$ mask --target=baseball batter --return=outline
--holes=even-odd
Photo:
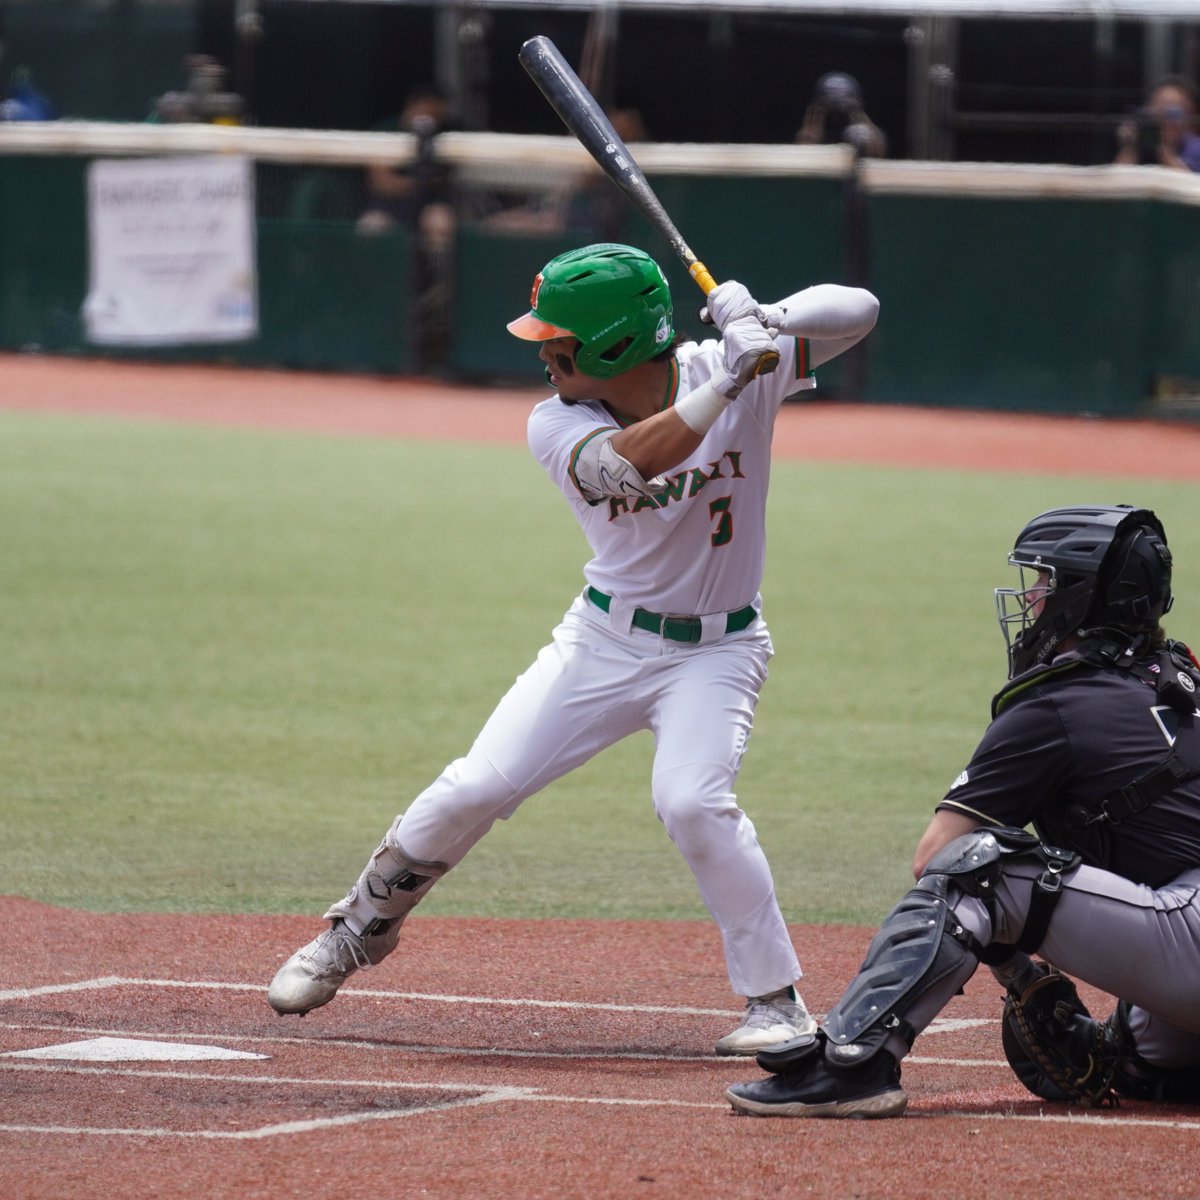
[[[941,801],[914,855],[917,884],[888,915],[856,977],[816,1031],[759,1055],[772,1077],[730,1088],[726,1095],[741,1112],[794,1117],[886,1117],[905,1111],[898,1065],[917,1036],[984,962],[1006,988],[1003,1049],[1021,1082],[1042,1098],[1092,1105],[1111,1103],[1118,1093],[1142,1099],[1200,1101],[1200,666],[1186,645],[1166,637],[1159,620],[1172,607],[1172,560],[1162,522],[1150,510],[1115,505],[1062,508],[1042,513],[1023,527],[1008,561],[1021,570],[1021,586],[997,589],[998,615],[1009,646],[1010,679],[992,701],[993,718],[970,761]],[[1104,1021],[1091,1018],[1068,975],[1120,998]]]
[[[351,891],[324,914],[333,924],[283,964],[267,994],[277,1012],[302,1014],[329,1001],[352,971],[377,963],[395,947],[402,922],[438,879],[459,863],[496,820],[510,817],[525,799],[633,732],[651,730],[655,743],[651,788],[654,810],[689,866],[721,934],[731,987],[747,1001],[742,1022],[715,1045],[718,1054],[743,1055],[814,1028],[795,986],[802,972],[778,905],[768,862],[733,791],[772,649],[759,592],[765,553],[765,517],[774,421],[785,397],[815,385],[812,370],[860,341],[874,325],[879,304],[869,292],[825,283],[764,308],[737,282],[726,282],[709,296],[706,315],[722,338],[677,345],[669,287],[655,261],[631,246],[600,243],[561,255],[546,265],[534,282],[530,311],[508,325],[515,336],[537,343],[554,396],[535,406],[528,421],[528,445],[576,514],[592,550],[583,587],[535,661],[504,696],[465,756],[451,763],[393,824]],[[777,370],[760,374],[758,363],[771,350],[780,354]]]

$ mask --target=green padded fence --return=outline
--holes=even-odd
[[[765,301],[820,280],[864,282],[882,299],[881,321],[861,350],[818,371],[819,395],[879,402],[1064,413],[1196,415],[1200,404],[1200,178],[1169,171],[1002,168],[971,173],[966,165],[879,163],[863,172],[861,245],[847,226],[847,180],[822,175],[665,173],[650,180],[692,247],[718,279],[738,277]],[[373,237],[355,232],[358,174],[348,167],[313,169],[259,165],[258,248],[260,335],[247,343],[126,352],[89,346],[79,318],[88,280],[84,155],[0,153],[0,349],[99,354],[400,374],[435,367],[451,378],[536,384],[542,376],[534,348],[509,336],[504,325],[526,307],[533,275],[549,258],[581,240],[577,232],[514,234],[478,220],[462,220],[444,267],[445,336],[441,360],[430,364],[417,342],[420,302],[413,237],[403,226]],[[706,336],[696,316],[703,297],[660,235],[631,213],[621,237],[657,255],[673,287],[679,329],[688,336]]]
[[[873,399],[910,404],[961,404],[998,409],[1112,413],[1129,412],[1148,391],[1154,358],[1152,333],[1159,311],[1158,260],[1153,248],[1157,206],[1142,202],[883,195],[870,198],[872,283],[880,297],[883,317],[870,340],[870,393]]]
[[[86,160],[80,157],[0,156],[0,349],[172,361],[179,360],[302,369],[400,373],[414,369],[411,236],[402,226],[370,237],[357,233],[353,222],[342,218],[259,218],[256,229],[259,282],[259,336],[244,342],[145,349],[102,347],[87,343],[81,313],[87,289]]]
[[[0,348],[20,350],[72,351],[79,348],[82,337],[80,311],[86,289],[87,255],[84,166],[78,158],[0,157]]]
[[[675,176],[649,179],[652,187],[691,247],[718,280],[737,277],[763,299],[775,299],[813,283],[843,278],[842,182],[828,179],[768,179]],[[467,377],[495,377],[526,382],[542,379],[535,348],[512,338],[505,324],[526,309],[534,275],[553,256],[578,244],[567,236],[501,233],[478,224],[460,228],[457,243],[451,369]],[[652,253],[662,266],[670,284],[675,305],[677,330],[699,340],[713,333],[697,319],[704,296],[662,237],[640,217],[631,214],[620,237]],[[834,388],[840,372],[833,363],[820,373],[823,387]]]

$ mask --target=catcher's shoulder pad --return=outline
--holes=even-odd
[[[1053,967],[1045,966],[1042,974],[1019,995],[1010,991],[1005,998],[1002,1025],[1002,1044],[1007,1060],[1018,1078],[1030,1092],[1045,1099],[1088,1107],[1111,1107],[1118,1103],[1113,1087],[1114,1057],[1108,1047],[1103,1024],[1093,1019],[1072,981]]]
[[[1084,664],[1084,659],[1072,650],[1056,657],[1052,662],[1038,664],[1005,683],[993,697],[991,707],[991,715],[993,720],[1013,701],[1035,686]]]

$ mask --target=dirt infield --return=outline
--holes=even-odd
[[[539,390],[468,389],[434,381],[167,366],[0,355],[0,407],[81,412],[106,412],[158,419],[429,439],[522,442],[529,407],[547,393]],[[922,409],[807,402],[784,407],[774,442],[779,456],[827,461],[1088,475],[1113,474],[1183,480],[1200,480],[1200,425],[1011,415],[946,409]]]
[[[1200,1196],[1200,1111],[1133,1104],[1092,1114],[1038,1101],[1019,1086],[1000,1057],[997,986],[981,971],[921,1040],[903,1071],[911,1112],[905,1120],[860,1123],[735,1118],[721,1096],[728,1083],[759,1075],[755,1064],[713,1058],[711,1044],[738,1019],[710,924],[413,919],[400,952],[304,1020],[276,1018],[263,991],[279,962],[318,928],[313,918],[85,914],[0,896],[0,1196],[7,1200],[301,1197],[318,1200],[418,1197],[573,1200],[779,1197],[996,1198],[1053,1192],[1099,1200]],[[0,407],[387,436],[520,442],[534,391],[466,391],[438,383],[0,356]],[[816,460],[1200,479],[1200,428],[816,404],[785,408],[777,435],[780,454]],[[822,1013],[864,954],[870,933],[858,927],[793,927],[806,972],[805,996]],[[1112,1000],[1085,988],[1084,999],[1104,1013]]]
[[[11,1200],[57,1197],[354,1197],[368,1195],[541,1198],[840,1196],[908,1198],[1036,1194],[1052,1177],[1059,1191],[1087,1178],[1089,1197],[1128,1196],[1129,1179],[1103,1174],[1098,1163],[1135,1163],[1139,1195],[1194,1197],[1200,1116],[1136,1104],[1090,1115],[1039,1102],[1021,1089],[999,1057],[995,985],[978,975],[926,1035],[904,1068],[911,1113],[905,1120],[865,1124],[762,1120],[734,1116],[721,1097],[728,1083],[760,1075],[754,1064],[711,1057],[711,1045],[734,1021],[715,933],[707,924],[413,919],[401,953],[355,980],[332,1005],[301,1020],[277,1018],[265,1003],[263,985],[283,956],[314,931],[312,919],[78,914],[9,897],[0,902],[6,937],[0,953],[0,1194]],[[866,929],[796,927],[793,932],[809,971],[808,997],[823,1012],[866,948]],[[26,1057],[20,1051],[105,1038],[121,1054],[146,1041],[231,1050],[263,1057],[210,1061],[79,1061]],[[1108,1000],[1084,989],[1085,998],[1102,1009]]]

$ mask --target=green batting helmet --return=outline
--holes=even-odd
[[[652,358],[670,346],[674,336],[670,289],[658,265],[646,253],[626,245],[604,242],[564,253],[549,261],[534,280],[530,312],[508,324],[507,329],[522,340],[539,341],[568,336],[580,341],[575,363],[580,371],[594,378],[608,379]]]

